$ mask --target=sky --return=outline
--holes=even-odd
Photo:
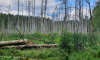
[[[10,6],[10,14],[12,14],[17,15],[18,13],[18,0],[0,0],[0,7],[1,5],[3,6],[1,7],[0,8],[2,10],[0,12],[7,14],[8,14],[7,10],[8,11],[9,4]],[[51,18],[51,16],[54,11],[55,5],[60,4],[60,1],[56,0],[48,0],[47,9],[47,15],[46,16],[50,18]],[[41,12],[40,14],[41,10],[41,1],[43,0],[36,0],[36,7],[35,12],[35,16],[40,16]],[[23,10],[23,14],[26,15],[27,15],[26,10],[26,2],[25,1],[27,0],[23,0],[23,5],[24,3]],[[68,1],[69,5],[70,6],[74,7],[75,4],[75,0],[70,0]],[[95,2],[98,0],[89,0],[91,4],[92,10],[95,5]],[[20,8],[19,6],[20,9],[19,14],[22,15],[22,0],[20,0]],[[85,0],[84,1],[84,5],[83,14],[86,15],[86,4]],[[71,11],[71,15],[74,15],[75,13],[75,9],[72,9]],[[87,14],[87,16],[89,12],[88,10]],[[32,16],[32,11],[31,14]]]

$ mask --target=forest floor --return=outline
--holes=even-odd
[[[0,60],[8,60],[6,59],[11,60],[63,60],[63,58],[66,58],[62,55],[65,53],[60,52],[63,50],[60,50],[59,45],[58,47],[46,48],[40,48],[36,49],[32,48],[33,49],[27,49],[23,50],[14,48],[12,49],[0,49]],[[96,34],[98,35],[98,39],[99,39],[96,44],[97,44],[99,45],[90,46],[86,46],[87,48],[87,50],[81,51],[72,50],[72,52],[68,55],[69,59],[70,60],[100,60],[100,44],[99,46],[100,42],[100,34]],[[36,34],[28,34],[24,36],[31,37],[46,40],[44,41],[48,41],[52,42],[48,44],[60,44],[60,38],[58,34],[56,33],[52,34],[54,35],[50,34],[43,35],[39,33],[34,33]],[[20,34],[6,34],[2,35],[1,33],[2,36],[0,38],[1,41],[7,41],[12,40],[21,39]],[[40,41],[33,40],[34,43],[37,44],[45,44],[44,42]],[[33,39],[27,39],[30,41]]]

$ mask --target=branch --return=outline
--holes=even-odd
[[[20,34],[24,42],[24,35],[23,37],[21,33],[15,26],[15,28]]]
[[[26,36],[23,37],[20,31],[16,28],[16,29],[20,34],[24,41],[24,37],[30,39],[33,39],[38,41],[42,41],[46,43],[46,44],[50,43],[41,39],[38,39],[30,37],[25,37]]]

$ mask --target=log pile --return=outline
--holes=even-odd
[[[46,48],[57,47],[59,45],[57,44],[32,44],[32,41],[28,42],[28,40],[26,39],[22,40],[17,40],[5,41],[0,41],[0,49],[13,48],[22,48],[20,49],[29,48],[42,48],[40,47]],[[30,43],[31,42],[31,44],[27,44]]]

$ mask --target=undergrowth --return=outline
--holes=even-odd
[[[6,58],[11,59],[13,57],[19,57],[19,59],[23,59],[23,57],[28,58],[39,60],[99,60],[100,58],[100,45],[99,47],[100,41],[99,43],[100,39],[100,37],[99,39],[100,34],[95,33],[91,34],[87,33],[88,34],[84,34],[78,33],[79,34],[73,33],[71,33],[64,29],[63,29],[61,33],[62,34],[54,33],[42,34],[39,32],[37,32],[33,34],[23,34],[24,38],[25,39],[26,39],[25,36],[28,37],[37,38],[35,39],[40,39],[50,42],[47,44],[59,44],[59,47],[55,48],[45,49],[44,48],[36,49],[23,50],[17,49],[0,49],[0,56],[5,56],[5,57],[0,58],[0,59],[4,59],[5,60]],[[0,34],[0,41],[16,40],[21,39],[23,38],[19,35],[21,34],[14,33],[10,34],[2,33],[4,34]],[[37,44],[45,44],[44,42],[40,42],[40,41],[33,40],[34,43]],[[80,49],[78,48],[83,46],[83,44],[88,46],[84,46],[88,49],[83,51],[80,50],[84,48],[80,48]],[[6,56],[10,56],[10,58],[6,57]],[[29,41],[33,39],[28,39]],[[14,52],[18,52],[16,53],[14,55]]]

